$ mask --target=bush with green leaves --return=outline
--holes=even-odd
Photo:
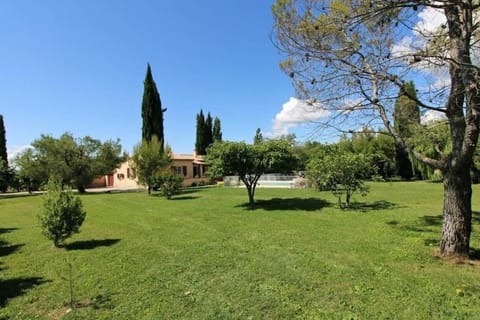
[[[352,194],[358,191],[364,197],[370,189],[364,184],[363,179],[369,178],[377,172],[371,165],[370,159],[362,154],[352,154],[346,153],[344,154],[327,154],[320,158],[313,159],[309,162],[308,169],[308,175],[311,182],[320,190],[329,190],[337,197],[339,206],[341,208],[349,207]],[[341,199],[345,196],[345,202]]]
[[[52,240],[55,247],[59,247],[62,243],[62,242],[73,234],[79,232],[79,229],[85,219],[86,213],[83,209],[82,203],[79,197],[74,196],[73,192],[69,189],[63,190],[60,182],[56,181],[50,181],[48,184],[48,190],[43,199],[43,210],[39,217],[43,235],[50,240]]]
[[[173,173],[167,172],[163,172],[156,175],[155,183],[159,190],[162,195],[169,199],[173,196],[180,193],[180,191],[183,185],[183,180],[184,180],[183,176]]]

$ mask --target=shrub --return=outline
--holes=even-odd
[[[160,192],[164,196],[168,199],[171,199],[172,196],[179,193],[183,185],[183,176],[177,174],[164,172],[159,174],[156,178]]]
[[[83,208],[80,198],[74,196],[71,189],[63,190],[59,181],[50,181],[48,185],[48,191],[44,197],[43,206],[43,210],[39,217],[43,235],[47,238],[53,241],[54,247],[59,247],[63,241],[69,237],[74,233],[78,233],[80,227],[85,219],[86,213]]]

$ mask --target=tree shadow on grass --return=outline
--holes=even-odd
[[[169,200],[176,200],[174,201],[185,200],[192,200],[200,198],[196,196],[183,196],[179,195],[181,196],[174,196]]]
[[[0,257],[8,256],[9,255],[16,252],[17,251],[22,247],[24,246],[24,244],[10,245],[9,243],[2,240],[0,240]]]
[[[0,228],[0,234],[7,233],[9,233],[13,231],[18,230],[18,228]]]
[[[426,216],[419,217],[416,223],[410,224],[402,224],[395,220],[390,220],[385,223],[389,225],[400,230],[425,233],[430,232],[436,232],[435,228],[437,228],[441,226],[443,222],[443,215],[424,215]],[[429,243],[426,239],[426,245],[430,245],[430,241]]]
[[[237,206],[238,207],[243,207],[250,210],[254,210],[261,209],[270,211],[273,210],[291,210],[312,211],[316,211],[321,209],[325,207],[329,207],[332,205],[327,201],[322,199],[312,198],[275,198],[267,200],[257,200],[252,208],[249,203],[245,203]]]
[[[27,193],[29,192],[22,192],[20,193],[14,193],[0,194],[0,199],[20,198],[31,197],[33,197],[38,196],[42,194],[41,192]]]
[[[92,240],[76,241],[65,245],[64,248],[67,250],[90,250],[94,249],[98,247],[108,247],[114,245],[120,241],[122,239],[103,239],[101,240]]]
[[[29,290],[44,283],[49,282],[39,277],[25,277],[23,278],[17,278],[4,280],[0,280],[0,307],[4,307],[9,299],[15,298],[24,294]]]
[[[359,202],[351,203],[349,207],[345,208],[346,211],[350,210],[355,211],[359,211],[364,212],[382,210],[387,210],[396,208],[400,207],[397,204],[390,202],[382,200],[380,201],[376,201],[371,203],[367,203]]]
[[[476,223],[480,223],[480,212],[478,211],[472,211],[472,222]]]

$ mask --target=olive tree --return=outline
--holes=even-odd
[[[323,108],[330,115],[322,124],[343,131],[352,130],[362,124],[383,129],[394,138],[396,143],[418,160],[443,172],[444,180],[443,226],[439,252],[444,256],[467,256],[469,252],[472,219],[470,167],[478,139],[480,122],[480,99],[478,63],[478,1],[466,1],[388,0],[382,1],[360,0],[278,0],[273,6],[275,42],[286,58],[280,65],[292,79],[299,96],[318,108]],[[397,93],[404,83],[412,79],[419,82],[417,96],[408,98],[414,99],[422,113],[440,112],[447,118],[453,148],[448,156],[441,159],[426,156],[406,142],[393,125],[393,110]],[[424,19],[434,15],[435,19]]]
[[[151,195],[153,187],[161,170],[165,168],[170,164],[171,160],[169,155],[170,149],[167,144],[165,152],[163,149],[162,143],[154,134],[150,141],[144,140],[134,147],[133,157],[132,155],[133,166],[136,170],[139,182],[147,187],[148,194]]]
[[[292,143],[286,140],[265,140],[264,142],[253,144],[248,144],[244,142],[231,142],[227,141],[223,142],[217,141],[212,144],[207,150],[207,156],[205,160],[208,167],[207,174],[214,178],[229,175],[238,175],[240,179],[246,187],[250,206],[254,206],[254,199],[255,191],[258,181],[262,174],[267,173],[288,173],[295,169],[297,165],[297,157],[294,155]]]

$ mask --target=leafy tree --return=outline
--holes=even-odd
[[[406,140],[411,137],[416,129],[414,129],[420,125],[420,113],[417,101],[418,100],[414,83],[411,81],[403,84],[400,89],[398,97],[395,102],[394,109],[394,124],[399,136]],[[397,143],[395,147],[396,154],[395,155],[396,170],[398,175],[404,179],[409,180],[415,176],[415,171],[408,152],[403,146]]]
[[[157,184],[161,194],[168,199],[170,199],[175,195],[179,194],[183,185],[184,176],[180,175],[170,172],[162,172],[156,176],[156,184]]]
[[[151,141],[152,137],[156,135],[161,147],[160,152],[163,152],[164,148],[164,137],[163,114],[167,109],[162,109],[160,96],[153,78],[150,65],[148,63],[147,67],[147,71],[144,83],[144,90],[142,104],[142,118],[143,122],[142,129],[142,140]]]
[[[344,131],[351,130],[352,124],[363,123],[375,128],[381,127],[393,137],[396,143],[421,162],[444,173],[444,218],[439,252],[444,256],[469,256],[472,221],[470,169],[478,140],[480,121],[480,101],[478,59],[473,59],[474,53],[478,48],[478,30],[480,26],[475,20],[479,6],[478,1],[370,0],[349,1],[305,0],[277,0],[273,6],[274,24],[277,47],[285,53],[286,59],[280,66],[292,80],[300,97],[305,99],[315,106],[326,109],[331,115],[322,122],[329,127]],[[407,79],[420,78],[423,84],[416,101],[422,110],[442,112],[447,117],[452,145],[452,151],[443,159],[433,159],[423,154],[403,138],[393,123],[393,104],[399,90]],[[419,24],[416,15],[426,9],[435,10],[443,21],[438,27],[426,28],[433,24]],[[433,74],[442,70],[447,74],[442,85]],[[399,46],[406,35],[410,37],[408,48]]]
[[[43,210],[39,217],[42,230],[42,234],[50,240],[52,240],[55,247],[59,247],[63,241],[75,233],[78,233],[80,227],[83,223],[86,215],[79,197],[75,197],[70,189],[62,190],[62,185],[60,181],[51,180],[48,184],[48,191],[44,197],[43,204]]]
[[[203,112],[203,110],[200,110],[196,117],[197,122],[196,129],[196,136],[195,149],[197,154],[201,155],[205,155],[207,146],[206,141],[206,137],[205,130],[206,132],[205,118]]]
[[[358,132],[353,132],[348,137],[345,133],[337,144],[339,153],[346,153],[363,154],[371,161],[371,166],[378,169],[377,173],[384,179],[387,179],[393,175],[395,167],[394,140],[384,132],[377,133],[368,127],[364,127]]]
[[[18,169],[17,175],[19,182],[20,187],[30,192],[38,190],[44,181],[48,176],[48,171],[46,170],[46,166],[42,166],[34,150],[29,148],[22,153],[18,155],[14,161]]]
[[[254,138],[253,144],[258,144],[263,142],[264,140],[263,135],[260,128],[257,128]]]
[[[344,154],[327,154],[320,158],[316,158],[311,160],[308,165],[308,176],[314,185],[321,190],[329,190],[337,197],[339,207],[344,208],[350,206],[351,197],[353,193],[359,191],[363,196],[369,191],[368,187],[364,184],[363,179],[371,176],[376,171],[371,167],[370,159],[362,154],[342,153]],[[341,199],[345,196],[345,202]]]
[[[133,164],[136,170],[139,182],[147,187],[148,193],[150,196],[157,176],[162,170],[170,164],[171,160],[169,155],[170,151],[167,145],[166,152],[161,151],[162,147],[160,142],[154,135],[150,141],[144,140],[139,144],[135,146],[132,158]]]
[[[48,135],[43,135],[32,143],[33,149],[29,149],[17,157],[16,164],[19,169],[19,177],[24,180],[29,188],[37,186],[39,184],[46,184],[50,177],[52,177],[60,181],[65,185],[70,185],[76,187],[80,193],[84,193],[87,185],[96,177],[108,174],[124,161],[125,155],[121,155],[121,146],[118,140],[108,140],[102,143],[100,140],[94,139],[88,136],[78,139],[74,138],[71,134],[65,133],[58,139]]]
[[[244,142],[216,142],[208,149],[208,153],[205,161],[209,168],[207,174],[213,178],[228,175],[238,175],[240,180],[245,184],[248,194],[250,207],[254,205],[254,195],[258,180],[263,173],[287,173],[296,168],[298,160],[294,154],[292,144],[284,140],[266,140],[265,142],[254,145],[247,144]]]
[[[220,119],[217,117],[215,117],[212,132],[213,142],[220,141],[222,141],[222,137],[221,124]]]

